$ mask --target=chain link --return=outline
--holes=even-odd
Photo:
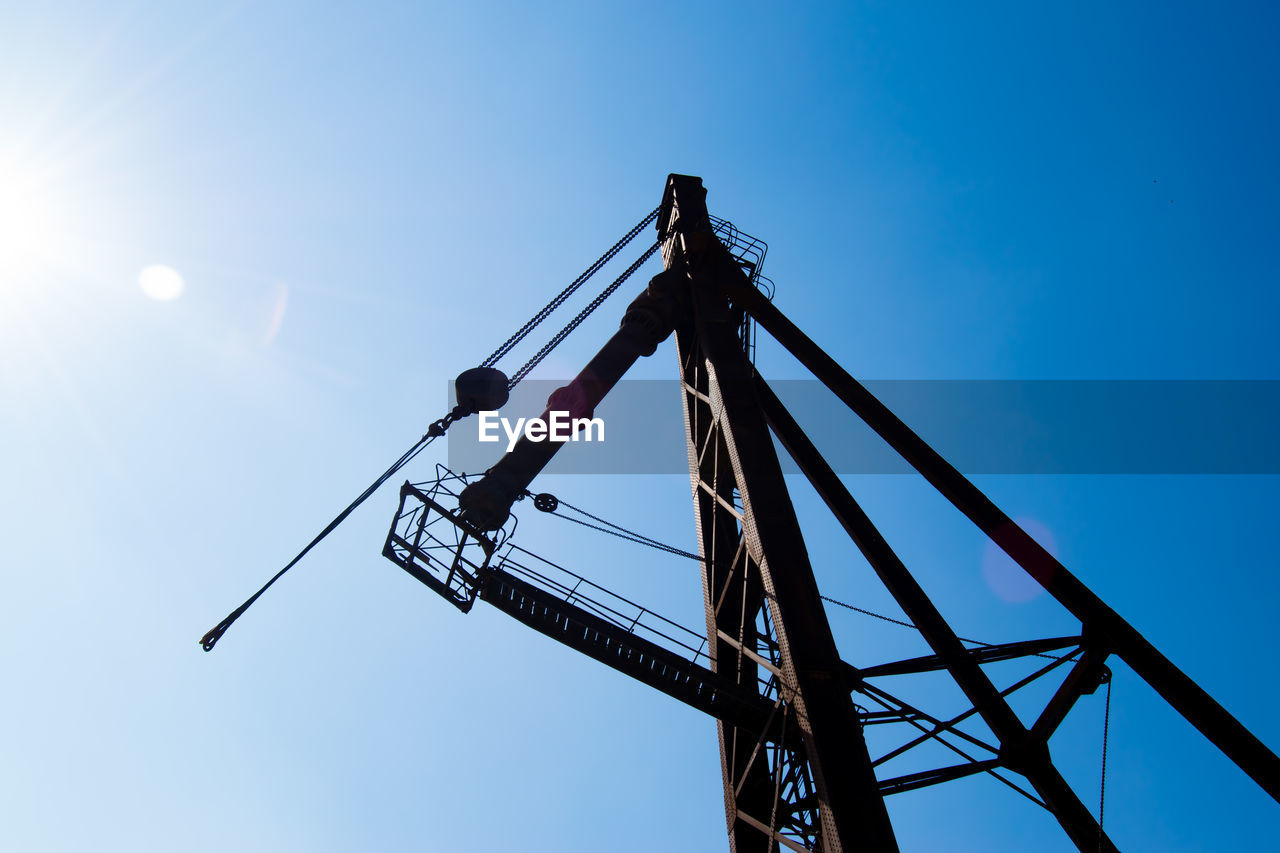
[[[568,323],[512,376],[508,383],[508,390],[512,389],[521,381],[566,337],[575,329],[593,312],[660,248],[660,243],[655,242],[644,254],[598,295],[575,317]]]
[[[261,588],[202,637],[201,646],[210,652],[229,627],[270,587],[344,520],[392,476],[416,457],[425,447],[444,434],[453,423],[470,413],[461,406],[456,406],[450,413],[431,423],[426,433],[319,533],[288,563],[266,582]],[[659,210],[655,208],[572,283],[552,300],[482,363],[482,367],[490,367],[506,354],[567,299],[586,281],[615,256],[657,217]],[[636,262],[563,329],[526,364],[509,383],[508,389],[513,387],[635,271],[658,249],[656,243]]]
[[[660,209],[656,208],[651,212],[590,266],[576,279],[549,302],[487,358],[480,366],[491,367],[507,354],[535,328],[561,305],[589,279],[614,257],[657,217]]]

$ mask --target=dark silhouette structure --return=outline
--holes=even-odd
[[[756,284],[763,246],[709,215],[700,178],[671,175],[655,220],[664,269],[628,308],[619,330],[548,407],[587,417],[632,364],[674,332],[680,364],[689,466],[704,588],[705,639],[514,545],[512,509],[560,445],[522,440],[480,479],[445,474],[432,484],[406,486],[383,553],[464,612],[480,598],[534,629],[717,718],[727,824],[731,850],[897,851],[886,796],[988,772],[1048,810],[1081,852],[1116,849],[1054,764],[1049,741],[1077,700],[1108,681],[1107,659],[1119,657],[1270,795],[1280,800],[1280,760],[786,318]],[[1080,622],[1078,634],[992,645],[960,639],[758,372],[750,358],[752,322],[775,338]],[[795,461],[932,651],[925,656],[858,669],[840,659],[775,450],[774,437]],[[904,701],[889,687],[894,677],[938,673],[950,678],[972,707],[945,720]],[[1052,672],[1062,679],[1046,705],[1027,722],[1010,708],[1009,695]],[[954,753],[953,763],[895,776],[877,772],[886,762],[927,744]],[[1040,668],[1011,686],[997,687],[987,666],[1017,658],[1035,659]],[[899,726],[909,738],[885,755],[872,755],[864,734],[870,726]],[[500,378],[489,377],[476,399],[506,399]],[[560,502],[540,493],[534,506],[554,513]],[[962,724],[981,720],[986,736],[973,735]]]

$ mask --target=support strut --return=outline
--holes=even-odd
[[[709,636],[749,637],[760,622],[747,606],[735,613],[723,609],[722,598],[753,605],[752,586],[762,589],[779,684],[779,697],[794,715],[806,748],[804,758],[814,787],[812,809],[816,809],[818,842],[826,853],[849,850],[897,851],[897,845],[818,590],[799,526],[765,421],[751,394],[751,368],[737,334],[741,322],[721,293],[722,283],[730,279],[751,287],[739,266],[712,234],[701,181],[672,175],[659,219],[660,233],[671,233],[663,249],[665,267],[688,276],[691,319],[676,328],[686,394],[686,415],[700,548],[705,561]],[[769,815],[749,813],[760,801],[742,802],[733,781],[742,770],[742,735],[723,723],[720,730],[726,785],[726,808],[734,850],[771,849],[779,806],[795,809],[800,803],[773,798]],[[724,548],[745,551],[738,574],[723,576],[740,561],[725,559]],[[721,643],[716,666],[733,660],[731,643]],[[768,845],[751,843],[766,820],[770,829]],[[722,463],[710,469],[717,479],[705,481],[709,453]],[[740,540],[726,516],[740,518]],[[690,418],[691,408],[702,417]]]
[[[1280,803],[1280,759],[1237,720],[1006,515],[994,503],[790,321],[758,291],[744,283],[726,279],[724,291],[833,392],[941,493],[1081,622],[1094,645],[1117,654],[1163,698],[1271,796]]]

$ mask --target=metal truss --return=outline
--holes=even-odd
[[[672,175],[657,219],[665,267],[688,275],[690,300],[683,325],[677,326],[695,514],[704,557],[708,636],[718,638],[717,664],[735,661],[741,686],[757,680],[749,661],[778,679],[780,702],[792,706],[804,748],[791,752],[795,762],[808,761],[814,795],[795,798],[769,792],[770,773],[745,746],[747,734],[720,723],[725,799],[734,849],[775,849],[774,842],[816,850],[897,850],[891,827],[866,800],[882,807],[885,796],[985,772],[1049,811],[1080,851],[1113,851],[1115,846],[1054,764],[1048,742],[1077,700],[1111,678],[1104,661],[1115,652],[1274,797],[1280,794],[1280,760],[1116,614],[779,312],[726,249],[706,211],[705,192],[698,178]],[[976,646],[961,640],[739,347],[733,348],[727,328],[740,328],[744,316],[759,323],[1071,612],[1081,622],[1080,636]],[[771,441],[776,435],[933,652],[929,656],[860,669],[839,660]],[[969,709],[943,720],[913,706],[879,683],[888,676],[943,672],[969,701]],[[1026,724],[1010,706],[1010,695],[1065,666],[1066,674],[1043,710]],[[896,775],[885,773],[885,764],[926,746],[941,746],[962,761]],[[912,729],[909,738],[876,759],[865,758],[864,726],[895,724]],[[1011,686],[999,689],[984,665],[1034,655],[1049,661]],[[806,813],[805,819],[789,834],[761,815]],[[836,684],[868,705],[852,709],[829,689]],[[849,736],[833,753],[828,725]],[[761,612],[768,612],[772,633],[758,634]],[[743,824],[761,831],[763,846],[750,839]],[[981,723],[984,738],[962,728],[966,722]],[[777,647],[772,658],[759,650]]]
[[[752,548],[743,526],[746,516],[730,449],[721,430],[719,395],[698,349],[682,345],[683,391],[698,538],[704,562],[703,580],[707,638],[714,638],[715,672],[772,703],[771,720],[781,719],[783,728],[795,725],[795,686],[775,633],[758,548]],[[821,835],[819,809],[807,756],[802,744],[789,747],[769,741],[763,733],[721,719],[718,726],[726,808],[731,847],[734,851],[771,850],[778,844],[801,850],[816,849]]]
[[[1050,813],[1081,852],[1116,849],[1054,764],[1049,742],[1077,701],[1109,680],[1108,657],[1117,655],[1274,798],[1280,800],[1280,760],[782,315],[758,286],[765,245],[708,214],[701,179],[671,175],[656,219],[665,271],[633,305],[673,319],[680,369],[691,489],[702,570],[705,638],[514,544],[511,506],[554,453],[555,446],[519,444],[476,483],[444,471],[433,484],[405,485],[383,554],[465,612],[481,599],[543,634],[717,718],[727,830],[734,853],[780,851],[898,851],[885,797],[984,773]],[[976,643],[957,634],[751,363],[752,321],[772,335],[1080,621],[1079,634],[998,644]],[[928,655],[857,668],[840,658],[774,446],[776,439],[806,476],[930,650]],[[639,345],[627,321],[584,371],[598,387],[593,406],[650,344]],[[908,700],[896,684],[919,677],[946,678],[968,703],[960,712],[939,715]],[[1009,700],[1027,686],[1052,678],[1058,682],[1046,704],[1024,721]],[[999,687],[992,666],[1016,660],[1036,663],[1034,671]],[[872,754],[866,734],[889,732]]]

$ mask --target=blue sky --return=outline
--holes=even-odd
[[[247,4],[0,3],[0,438],[3,442],[0,657],[7,699],[0,707],[0,847],[13,850],[724,850],[717,746],[711,721],[482,607],[463,617],[378,556],[396,497],[382,492],[246,615],[209,656],[195,642],[443,413],[446,380],[476,363],[656,203],[669,171],[704,176],[712,211],[767,241],[777,304],[858,377],[873,379],[1275,379],[1277,136],[1275,12],[1264,4],[983,4],[642,4]],[[1050,532],[1062,560],[1272,747],[1280,744],[1273,708],[1276,477],[983,477],[998,504]],[[1277,806],[1120,666],[1116,670],[1106,824],[1122,850],[1257,850],[1275,822]],[[910,477],[852,477],[849,484],[964,635],[1005,641],[1070,627],[1045,600],[1009,604],[983,583],[981,537]],[[996,785],[976,779],[890,800],[904,850],[1070,850],[1043,813]],[[559,477],[544,488],[686,548],[695,544],[683,477]],[[697,625],[699,582],[688,564],[587,539],[579,547],[531,522],[529,547],[561,547],[619,587]],[[800,483],[794,485],[820,582],[828,594],[887,612],[892,607]],[[1062,759],[1086,802],[1095,802],[1102,714],[1098,696],[1078,707]],[[624,302],[617,296],[547,361],[539,378],[571,376],[611,330]],[[897,648],[854,615],[831,614],[842,650],[857,665]],[[157,300],[138,285],[142,269],[168,265],[184,282],[177,299]],[[765,344],[759,366],[770,376],[799,377],[799,367]],[[670,343],[635,374],[666,378],[676,370]],[[425,480],[436,458],[423,458],[408,475]]]

